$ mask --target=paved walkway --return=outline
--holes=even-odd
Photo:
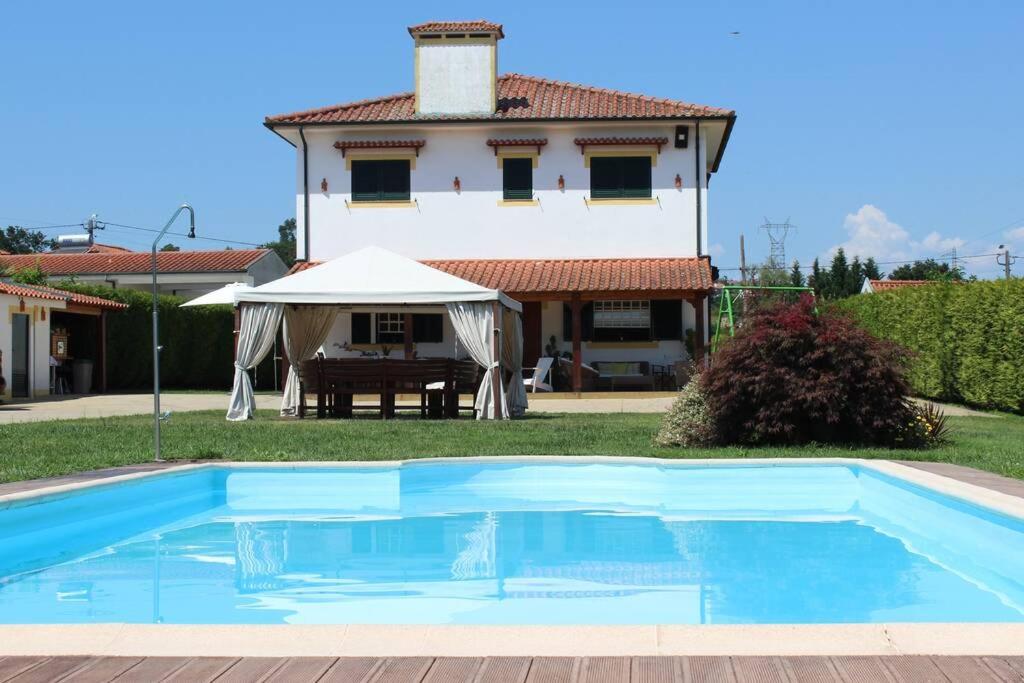
[[[0,657],[0,681],[18,683],[57,681],[106,683],[110,681],[179,681],[191,683],[273,681],[299,683],[336,681],[350,683],[464,683],[481,682],[506,683],[625,683],[740,682],[834,682],[852,683],[933,681],[975,683],[1024,680],[1024,657],[952,657],[930,656],[837,657],[643,657],[544,658],[514,657],[458,658],[409,657],[389,658],[341,657],[263,658],[83,657]]]

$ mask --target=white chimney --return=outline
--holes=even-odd
[[[497,41],[504,38],[501,25],[481,20],[454,22],[431,22],[409,27],[409,32],[415,42],[415,91],[416,113],[424,115],[472,115],[493,114],[496,108]]]

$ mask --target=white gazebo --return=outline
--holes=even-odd
[[[232,295],[240,310],[233,389],[227,419],[236,422],[254,417],[253,389],[248,374],[271,349],[283,318],[283,339],[290,366],[281,406],[282,415],[296,415],[300,400],[299,371],[302,361],[313,358],[326,340],[340,307],[360,306],[445,305],[459,341],[473,360],[486,370],[475,403],[478,419],[502,419],[522,414],[527,406],[526,392],[521,381],[523,344],[520,304],[499,291],[486,288],[372,245],[303,271],[254,288],[238,288]],[[513,379],[506,388],[501,369],[510,372]]]

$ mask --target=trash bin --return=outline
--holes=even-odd
[[[73,362],[73,391],[77,394],[89,394],[92,388],[93,368],[93,361],[88,359],[78,359]]]

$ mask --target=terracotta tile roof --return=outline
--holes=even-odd
[[[423,260],[422,263],[482,286],[500,290],[511,295],[535,295],[577,292],[581,293],[676,292],[684,291],[707,292],[713,287],[709,257],[697,258],[561,259],[479,259]],[[298,262],[291,268],[289,275],[315,266],[320,262]]]
[[[128,308],[127,304],[94,296],[77,293],[39,285],[26,285],[5,281],[0,281],[0,293],[16,296],[58,301],[63,301],[67,303],[114,310],[122,310]]]
[[[85,253],[132,253],[132,250],[127,248],[114,245],[109,245],[98,243],[93,243]]]
[[[413,92],[267,117],[266,124],[336,124],[394,122],[414,122],[428,120],[593,120],[707,118],[731,117],[735,114],[732,110],[552,80],[512,73],[497,78],[497,106],[494,114],[440,115],[416,115]]]
[[[927,280],[869,280],[873,291],[886,291],[908,287],[912,287],[933,284],[935,284],[935,281]]]
[[[151,271],[151,254],[144,252],[113,252],[109,253],[51,254],[35,254],[0,256],[0,268],[21,268],[38,266],[47,275],[98,274],[119,273],[145,273]],[[158,272],[163,273],[215,272],[242,272],[272,250],[266,249],[247,249],[241,250],[157,252]]]
[[[423,34],[458,33],[497,33],[499,38],[504,38],[502,25],[484,20],[472,20],[470,21],[433,21],[407,27],[410,35]]]
[[[4,250],[0,250],[0,255],[8,255],[11,253],[8,251]]]

